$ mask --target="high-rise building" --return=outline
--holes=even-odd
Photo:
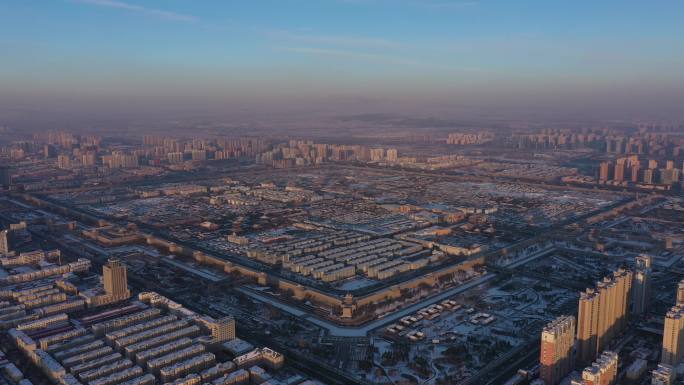
[[[52,158],[56,157],[57,153],[55,147],[51,144],[46,144],[45,143],[43,152],[45,158]]]
[[[575,323],[575,318],[572,316],[562,316],[549,323],[542,331],[541,339],[540,372],[540,378],[544,380],[547,385],[554,385],[559,383],[574,367],[574,363],[572,355],[574,343]]]
[[[87,167],[91,167],[95,166],[96,162],[96,157],[95,153],[91,152],[84,154],[81,157],[81,162],[82,166]]]
[[[0,188],[6,188],[10,186],[12,182],[11,168],[7,166],[0,166]]]
[[[659,364],[656,370],[652,371],[651,381],[651,385],[673,385],[676,377],[676,373],[673,367],[669,365],[665,364]]]
[[[115,300],[127,299],[131,294],[127,284],[127,271],[126,266],[116,259],[109,259],[106,265],[103,266],[103,281],[105,292]]]
[[[102,162],[104,166],[114,169],[123,168],[133,168],[138,167],[139,163],[138,155],[134,154],[128,154],[116,151],[109,155],[102,156]]]
[[[605,350],[593,364],[582,371],[582,381],[578,383],[585,385],[610,385],[614,384],[617,378],[618,360],[618,354],[615,352]]]
[[[167,154],[167,158],[169,163],[172,164],[182,163],[183,161],[183,153],[181,152],[172,152]]]
[[[370,152],[371,161],[380,161],[384,159],[385,155],[385,150],[382,148],[378,148],[376,149],[371,149]]]
[[[676,304],[680,306],[684,306],[684,279],[678,283],[678,285],[676,297]]]
[[[67,170],[71,168],[71,159],[69,155],[64,154],[60,154],[59,156],[58,154],[57,162],[58,168]]]
[[[627,329],[629,313],[629,307],[631,296],[633,277],[633,271],[621,268],[614,272],[612,280],[617,286],[615,309],[615,315],[616,323],[614,336]]]
[[[398,158],[398,154],[397,149],[392,148],[387,150],[387,161],[390,162],[397,162]]]
[[[614,174],[614,180],[619,181],[624,181],[625,177],[625,164],[626,158],[619,158],[616,162]]]
[[[646,184],[654,184],[655,174],[653,169],[648,169],[643,171],[643,182]]]
[[[235,320],[231,317],[223,317],[209,324],[212,336],[216,342],[222,342],[231,340],[235,339]]]
[[[630,174],[631,172],[630,179],[632,183],[637,183],[639,180],[639,176],[641,169],[641,167],[640,162],[636,161],[631,163]]]
[[[207,159],[207,154],[206,150],[193,150],[191,154],[193,162],[194,161],[206,161]]]
[[[590,288],[580,295],[577,324],[578,358],[579,363],[584,364],[588,363],[595,359],[599,353],[608,346],[615,336],[622,332],[627,325],[627,316],[632,280],[632,272],[621,268],[598,283],[595,289]]]
[[[635,268],[633,276],[632,291],[632,312],[636,315],[643,315],[648,310],[650,302],[651,282],[651,268],[652,260],[651,256],[645,255],[638,255],[635,260]]]
[[[610,179],[610,168],[611,162],[601,162],[600,165],[599,175],[599,179],[603,181],[606,181]]]
[[[679,181],[680,177],[680,171],[681,170],[672,168],[670,169],[660,169],[660,174],[659,172],[660,178],[660,182],[661,184],[670,185],[675,183]]]
[[[580,294],[577,325],[577,330],[578,352],[577,357],[578,361],[583,363],[590,362],[593,358],[596,351],[596,346],[600,301],[598,292],[589,287],[586,291]]]
[[[0,255],[4,255],[9,254],[13,250],[14,246],[14,241],[12,231],[7,229],[0,231]]]
[[[661,359],[661,363],[675,366],[681,361],[684,351],[684,308],[678,305],[671,308],[666,314],[664,321],[662,350]]]

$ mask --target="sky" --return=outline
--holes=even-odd
[[[71,0],[0,0],[0,107],[28,106],[72,109],[114,106],[121,112],[127,109],[190,106],[218,109],[245,105],[253,109],[302,108],[347,112],[395,109],[417,111],[455,110],[466,107],[499,110],[509,108],[536,110],[603,112],[606,118],[684,118],[684,1],[580,0]]]

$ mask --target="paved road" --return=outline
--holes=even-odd
[[[296,307],[285,304],[257,291],[244,288],[238,290],[256,300],[262,302],[266,302],[293,315],[303,318],[329,331],[330,335],[344,337],[365,337],[369,332],[394,322],[405,316],[416,312],[424,307],[428,306],[485,283],[495,277],[495,274],[488,273],[460,286],[452,288],[441,293],[400,310],[392,313],[383,318],[373,321],[361,326],[355,327],[344,327],[309,314]]]

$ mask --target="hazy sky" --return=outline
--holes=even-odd
[[[130,0],[0,0],[0,104],[5,105],[89,105],[95,102],[158,106],[186,104],[272,106],[342,103],[351,100],[367,107],[374,105],[455,106],[603,109],[616,116],[621,112],[668,117],[684,113],[684,1],[575,0]]]

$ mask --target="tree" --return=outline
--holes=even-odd
[[[373,365],[371,361],[367,360],[362,360],[358,362],[358,365],[359,369],[365,372],[369,372],[372,369]]]

